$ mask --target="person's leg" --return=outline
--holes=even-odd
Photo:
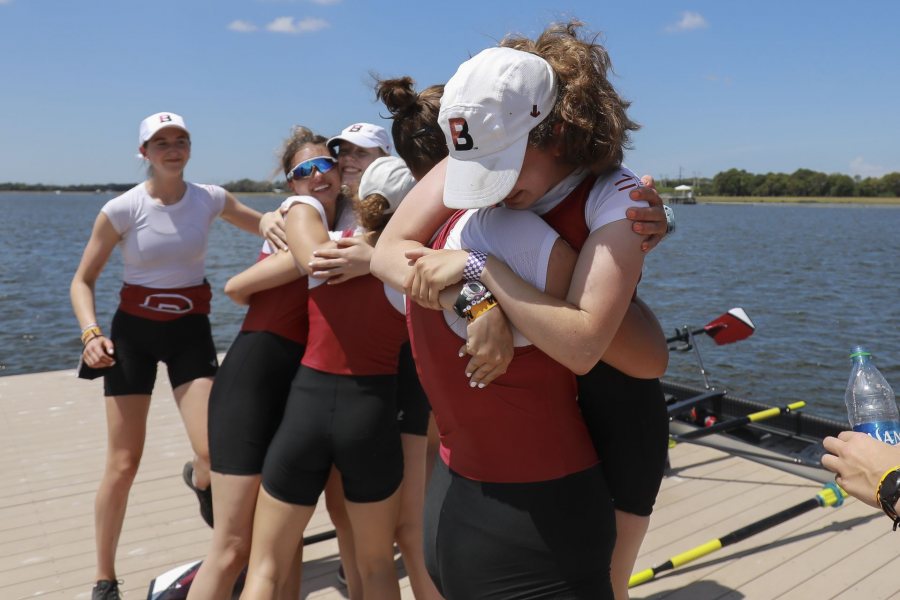
[[[353,600],[362,598],[362,581],[358,570],[352,526],[348,516],[340,474],[337,469],[332,468],[325,490],[326,507],[336,532],[340,558],[348,591],[348,596]]]
[[[400,506],[394,536],[402,555],[404,564],[416,600],[439,600],[441,596],[434,584],[425,567],[423,548],[423,511],[425,495],[426,457],[428,442],[427,436],[407,434],[401,434],[404,464],[403,481],[400,488]]]
[[[346,501],[347,511],[352,526],[357,563],[366,600],[400,600],[400,593],[393,552],[394,529],[400,502],[400,491],[396,491],[384,501],[361,503]]]
[[[302,538],[294,557],[294,561],[289,573],[288,579],[282,587],[280,596],[281,600],[299,600],[302,580],[303,546]]]
[[[150,403],[150,395],[105,396],[108,440],[105,468],[95,500],[95,532],[97,559],[96,580],[116,580],[115,555],[124,520],[128,496],[141,459],[146,433],[146,421]]]
[[[276,599],[289,579],[303,532],[314,512],[315,506],[298,505],[280,501],[269,494],[264,488],[260,488],[254,519],[251,549],[248,572],[241,598],[247,600]]]
[[[181,384],[173,389],[175,400],[180,412],[194,453],[193,466],[194,477],[193,482],[198,489],[205,490],[210,486],[210,467],[208,433],[208,401],[213,382],[212,377],[203,377]]]
[[[640,548],[649,526],[650,517],[636,515],[619,510],[615,510],[616,531],[617,535],[611,561],[611,579],[616,600],[629,600],[628,585]]]
[[[244,476],[230,475],[213,472],[210,478],[217,491],[213,500],[216,522],[209,550],[191,586],[188,596],[189,600],[225,598],[229,596],[241,571],[248,564],[254,512],[259,490],[260,475]]]

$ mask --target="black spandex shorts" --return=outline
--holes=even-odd
[[[437,460],[429,485],[425,508],[425,558],[427,569],[446,600],[512,600],[516,599],[603,600],[613,598],[609,568],[615,537],[615,522],[610,497],[599,466],[555,480],[533,483],[487,483],[470,480],[452,472],[442,460]]]
[[[393,494],[402,482],[403,458],[396,416],[396,375],[362,376],[336,375],[301,366],[293,381],[282,421],[266,455],[262,473],[262,482],[268,494],[287,503],[315,506],[333,465],[340,471],[346,499],[357,503],[381,501]]]
[[[399,358],[397,407],[398,408],[397,417],[400,433],[421,436],[427,435],[430,405],[426,395],[420,383],[413,358],[409,341],[401,347]]]
[[[164,362],[167,367],[169,380],[173,389],[183,384],[199,378],[215,376],[218,366],[218,360],[207,315],[198,314],[186,315],[170,321],[155,321],[128,314],[119,310],[113,317],[110,338],[115,347],[116,364],[104,376],[104,393],[107,397],[135,394],[151,394],[155,382],[158,362]]]
[[[218,473],[237,475],[253,475],[261,473],[266,452],[281,421],[291,384],[303,356],[304,346],[267,331],[240,332],[229,349],[215,378],[209,401],[208,422],[209,442],[212,470]]]
[[[588,374],[578,377],[580,407],[600,460],[616,509],[641,516],[649,516],[652,511],[664,472],[668,445],[668,418],[664,397],[658,379],[638,379],[629,376],[600,361]]]

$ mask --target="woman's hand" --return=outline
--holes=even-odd
[[[370,273],[370,263],[374,248],[362,237],[350,237],[336,240],[336,248],[321,248],[314,251],[313,258],[308,265],[308,269],[312,277],[326,279],[328,284],[338,284],[353,278]]]
[[[275,250],[288,251],[287,238],[285,228],[285,221],[283,215],[278,210],[262,214],[259,223],[259,231],[261,236],[268,241]]]
[[[409,298],[426,308],[437,310],[442,308],[439,301],[440,292],[447,287],[462,280],[464,267],[469,253],[464,250],[435,250],[423,247],[408,251],[404,254],[413,268],[407,277],[404,286],[405,292]]]
[[[115,364],[114,353],[114,345],[109,339],[102,335],[91,338],[85,345],[83,351],[83,358],[86,365],[92,368],[101,368],[113,366]]]
[[[645,201],[649,203],[648,207],[635,207],[627,209],[625,216],[633,222],[632,229],[635,233],[646,237],[641,247],[642,251],[646,253],[655,248],[667,233],[667,222],[662,200],[655,188],[655,183],[652,176],[644,175],[641,179],[642,187],[635,188],[630,193],[630,199],[637,201]]]
[[[892,446],[877,440],[863,433],[850,431],[844,431],[839,434],[837,438],[829,436],[823,440],[824,447],[831,454],[825,454],[821,460],[823,467],[837,474],[834,481],[849,494],[869,505],[877,508],[881,508],[875,501],[875,493],[883,474],[888,470],[900,465],[900,446]]]
[[[461,357],[467,354],[472,357],[465,369],[466,374],[472,387],[483,388],[505,373],[514,356],[513,336],[511,326],[499,306],[495,306],[467,325],[467,343],[460,348],[459,355]]]

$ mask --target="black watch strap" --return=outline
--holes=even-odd
[[[900,516],[897,512],[895,507],[900,498],[900,467],[897,467],[892,470],[887,472],[882,478],[877,491],[876,496],[881,507],[885,513],[894,523],[893,530],[896,531],[900,522]]]

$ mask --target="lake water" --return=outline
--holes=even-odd
[[[701,326],[732,307],[743,306],[758,328],[751,338],[729,346],[717,346],[706,336],[698,341],[712,383],[742,397],[772,404],[806,400],[808,412],[844,419],[843,396],[850,367],[847,355],[854,344],[866,344],[886,378],[900,391],[900,267],[900,207],[833,205],[741,205],[676,205],[678,231],[648,256],[639,294],[654,308],[668,334],[681,325]],[[0,194],[0,250],[6,258],[0,270],[0,376],[75,367],[80,350],[79,331],[68,300],[69,283],[100,207],[115,194],[7,194]],[[218,220],[212,232],[208,257],[208,277],[214,290],[220,290],[229,277],[253,262],[261,241]],[[225,350],[240,326],[244,311],[218,292],[214,295],[211,318],[218,348]],[[121,263],[116,252],[96,285],[98,321],[106,329],[114,311],[121,278]],[[693,353],[672,353],[668,377],[689,384],[702,384]],[[259,210],[272,210],[281,198],[262,196],[241,199]]]

